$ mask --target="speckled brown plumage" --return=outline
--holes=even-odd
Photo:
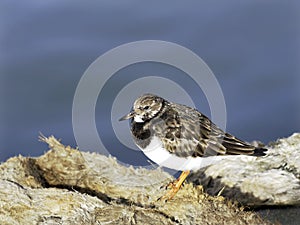
[[[134,104],[133,111],[128,115],[122,118],[123,119],[131,118],[131,131],[135,141],[139,147],[144,148],[149,144],[153,135],[159,137],[163,144],[163,147],[170,152],[180,157],[185,157],[189,156],[196,157],[203,157],[219,155],[237,155],[242,154],[246,155],[261,156],[265,155],[266,149],[258,148],[244,142],[230,134],[223,131],[219,128],[204,115],[195,109],[184,105],[173,103],[155,95],[149,94],[145,94],[136,100]],[[138,122],[133,119],[137,115],[140,120]]]

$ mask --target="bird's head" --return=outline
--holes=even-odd
[[[140,123],[142,123],[153,118],[162,110],[164,103],[164,99],[158,96],[151,94],[144,94],[135,100],[132,111],[128,114],[119,119],[119,121],[126,120],[132,118],[133,118],[135,122]]]

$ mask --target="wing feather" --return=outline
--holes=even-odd
[[[257,156],[265,154],[266,149],[261,148],[257,148],[243,141],[228,133],[226,133],[219,128],[207,117],[195,109],[182,105],[170,103],[167,110],[161,115],[161,119],[165,119],[164,132],[160,132],[165,148],[171,152],[181,157],[185,157],[190,156],[194,157],[199,156],[203,157],[219,155],[237,155],[241,154],[246,155],[253,155]]]

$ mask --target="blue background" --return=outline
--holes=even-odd
[[[8,1],[1,1],[1,69],[0,80],[1,84],[0,135],[1,140],[0,151],[0,161],[17,154],[36,156],[43,153],[45,146],[37,141],[38,132],[48,135],[53,134],[74,147],[76,143],[72,132],[72,100],[77,85],[85,70],[96,58],[112,48],[125,43],[139,40],[152,39],[175,42],[190,49],[200,56],[211,68],[218,80],[223,91],[227,108],[227,130],[246,141],[259,140],[267,143],[280,137],[286,137],[300,129],[299,54],[299,4],[294,1],[247,1],[243,3],[236,1],[217,2],[193,1],[171,3],[170,1],[145,3],[137,1],[127,1],[126,3],[106,1],[28,1],[24,2]],[[190,92],[196,101],[196,108],[209,115],[209,110],[206,100],[197,89],[191,88]],[[107,122],[109,115],[97,113],[97,123]],[[108,143],[113,133],[103,134]],[[116,78],[114,83],[109,83],[117,87],[120,82]],[[124,106],[124,114],[132,107]],[[155,67],[150,73],[160,71]],[[123,147],[118,144],[115,148]]]
[[[10,0],[0,2],[0,114],[0,162],[14,155],[39,156],[48,148],[37,140],[40,131],[46,136],[53,134],[67,144],[76,146],[72,128],[72,103],[77,84],[87,68],[98,56],[119,45],[134,41],[152,39],[174,42],[190,49],[200,56],[210,67],[219,81],[225,98],[227,110],[227,131],[247,141],[258,140],[266,143],[281,137],[287,137],[300,129],[300,78],[299,73],[300,37],[299,14],[300,4],[296,1],[238,1],[153,1],[149,2],[133,1],[32,1],[16,1]],[[104,96],[97,104],[97,122],[102,138],[107,146],[115,151],[124,148],[116,139],[110,125],[110,109],[105,107],[111,105],[113,96]],[[199,110],[209,115],[209,109],[204,94],[191,84],[190,92]],[[122,160],[139,165],[147,161],[140,152],[121,153]],[[141,66],[152,74],[169,69],[147,64]],[[113,90],[125,82],[116,75],[107,85]],[[132,67],[128,76],[136,77],[140,69]],[[127,104],[124,108],[124,114],[132,107]],[[126,74],[126,67],[122,72]]]

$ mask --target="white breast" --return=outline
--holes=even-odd
[[[190,170],[197,170],[203,167],[205,167],[209,165],[214,164],[221,160],[225,158],[228,158],[228,156],[219,156],[203,157],[205,158],[199,157],[180,157],[174,154],[171,154],[170,152],[163,148],[162,143],[158,137],[154,136],[151,140],[150,144],[145,148],[141,149],[144,153],[146,156],[159,165],[162,166],[177,170],[183,171]]]

